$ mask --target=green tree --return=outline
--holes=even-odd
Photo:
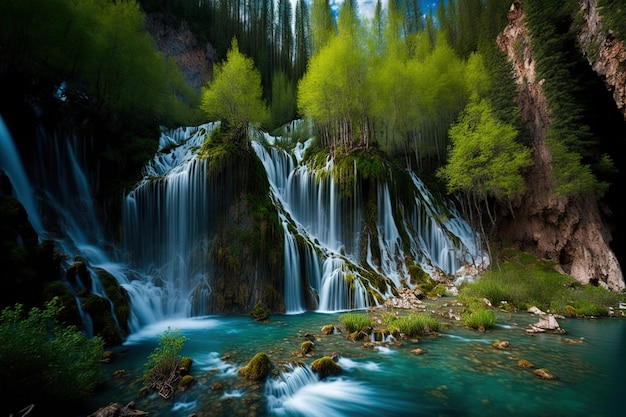
[[[65,326],[57,320],[62,309],[55,298],[42,309],[33,307],[28,313],[20,303],[13,308],[5,308],[0,315],[0,370],[0,391],[4,397],[0,408],[6,416],[8,411],[17,411],[29,404],[33,403],[43,410],[51,411],[58,407],[63,407],[64,412],[70,414],[67,407],[92,395],[100,377],[100,360],[102,356],[104,343],[100,337],[89,338],[73,326]]]
[[[482,203],[494,225],[495,221],[488,204],[489,197],[504,201],[520,196],[525,192],[525,186],[522,171],[531,164],[530,150],[515,141],[518,132],[512,125],[502,122],[494,117],[491,107],[485,99],[478,99],[476,95],[466,107],[458,122],[451,127],[449,131],[451,142],[447,164],[438,170],[437,175],[444,180],[450,193],[461,192],[468,200],[468,209],[478,216],[478,222],[485,237],[481,213]],[[471,220],[476,224],[476,218],[472,215]]]
[[[310,11],[311,27],[311,48],[313,55],[324,47],[336,33],[336,23],[333,17],[330,5],[329,0],[313,0]]]
[[[214,73],[214,79],[202,88],[201,108],[211,120],[220,120],[224,125],[233,129],[235,134],[233,139],[248,148],[248,129],[250,123],[264,123],[268,117],[268,112],[262,97],[261,76],[255,68],[252,60],[239,52],[237,41],[235,37],[227,54],[227,60],[216,66]]]

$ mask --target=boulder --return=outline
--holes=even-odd
[[[532,324],[528,326],[526,331],[529,333],[535,333],[549,331],[556,334],[561,334],[565,333],[565,330],[561,329],[559,324],[553,314],[547,314],[540,317],[539,322]]]
[[[326,356],[315,360],[311,365],[312,371],[319,375],[319,379],[325,379],[327,376],[337,374],[342,371],[342,367],[338,364],[329,356]]]
[[[246,378],[250,380],[259,381],[267,377],[270,371],[272,366],[271,362],[269,358],[265,353],[259,352],[251,359],[247,365],[243,367],[238,370],[238,375]]]

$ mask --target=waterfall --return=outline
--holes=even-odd
[[[14,195],[19,202],[23,205],[28,215],[31,225],[40,238],[44,230],[30,182],[22,164],[21,159],[8,129],[2,117],[0,115],[0,170],[4,170],[11,180]]]
[[[362,383],[345,378],[327,378],[322,380],[307,366],[287,365],[276,379],[268,379],[265,386],[265,396],[267,400],[269,416],[310,416],[319,417],[334,416],[338,417],[358,415],[363,416],[376,416],[390,414],[401,415],[402,406],[406,406],[402,401]]]
[[[86,260],[91,278],[90,293],[108,298],[96,271],[99,267],[112,275],[131,297],[131,311],[128,325],[131,333],[158,321],[208,314],[212,309],[216,266],[208,255],[215,246],[218,217],[229,209],[236,185],[230,177],[220,187],[207,173],[208,160],[196,157],[206,137],[220,125],[210,123],[195,127],[185,127],[162,132],[158,152],[144,169],[144,178],[124,196],[121,210],[122,245],[117,249],[103,238],[94,203],[92,187],[98,185],[97,171],[90,178],[85,174],[90,143],[89,139],[39,132],[37,154],[47,156],[34,164],[32,188],[5,126],[0,124],[2,151],[0,167],[9,173],[18,195],[37,231],[57,241],[63,252]],[[328,158],[324,167],[313,168],[306,163],[304,155],[314,139],[295,143],[263,133],[252,141],[253,150],[263,165],[270,185],[268,192],[277,211],[284,238],[284,285],[282,289],[287,314],[295,314],[311,309],[328,312],[367,308],[392,295],[394,288],[409,285],[407,259],[411,259],[429,273],[439,270],[453,275],[463,263],[484,260],[471,229],[452,204],[436,200],[417,177],[411,173],[412,187],[402,192],[414,198],[407,208],[402,205],[412,198],[399,201],[391,192],[391,180],[377,180],[375,233],[364,234],[364,193],[355,162],[350,194],[340,191],[332,158]],[[46,213],[55,212],[55,234],[45,230],[32,189],[39,190],[47,206]],[[65,261],[66,270],[71,262]]]
[[[193,128],[182,128],[163,133],[160,140],[159,151],[145,169],[145,175],[142,181],[126,195],[122,206],[123,246],[130,263],[143,273],[142,287],[133,290],[144,293],[142,298],[150,301],[138,313],[141,324],[173,318],[180,318],[205,314],[209,307],[206,303],[212,290],[208,282],[211,268],[208,258],[215,206],[212,202],[218,199],[207,176],[207,160],[196,159],[196,151],[203,143],[206,136],[216,125],[208,124]]]
[[[312,169],[303,159],[304,153],[312,143],[312,138],[304,142],[290,143],[286,137],[279,140],[265,133],[262,138],[252,144],[268,175],[272,197],[281,215],[285,232],[285,293],[292,300],[286,300],[288,311],[296,312],[301,310],[303,293],[310,292],[316,295],[317,311],[336,311],[367,308],[379,299],[392,296],[392,287],[411,286],[406,259],[412,259],[431,275],[438,270],[452,276],[467,262],[484,261],[475,242],[476,237],[467,223],[459,214],[453,204],[435,199],[415,174],[409,173],[413,187],[402,191],[413,197],[413,203],[407,208],[392,196],[388,182],[378,181],[376,197],[377,215],[377,254],[373,253],[371,241],[361,242],[364,217],[362,193],[355,164],[351,196],[341,195],[335,176],[333,160],[328,159],[324,168]],[[386,287],[375,286],[368,277],[373,273],[387,281]],[[291,233],[297,233],[302,244],[298,246]],[[366,246],[367,254],[363,260],[359,249]],[[381,297],[372,297],[369,293],[376,293]],[[309,288],[301,287],[306,282]]]

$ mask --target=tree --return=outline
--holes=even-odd
[[[437,171],[437,175],[444,180],[450,193],[462,192],[468,200],[467,206],[470,211],[470,218],[475,222],[474,209],[478,215],[478,221],[483,236],[486,236],[481,214],[480,203],[484,205],[493,225],[495,221],[489,208],[488,196],[501,200],[509,200],[524,193],[525,187],[522,170],[531,164],[530,150],[515,141],[518,133],[514,127],[495,118],[491,107],[485,99],[479,99],[475,95],[456,124],[452,125],[449,131],[451,142],[448,163]]]
[[[233,129],[235,134],[233,138],[247,147],[248,143],[248,128],[250,123],[264,123],[268,117],[268,111],[262,99],[262,90],[260,73],[255,68],[252,60],[239,52],[237,41],[235,37],[227,54],[227,60],[215,67],[214,79],[202,88],[201,108],[211,120],[220,120],[225,126]]]

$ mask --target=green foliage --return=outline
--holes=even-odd
[[[56,320],[61,308],[54,298],[43,309],[33,308],[27,312],[21,304],[5,308],[0,315],[0,368],[0,390],[3,396],[3,409],[18,410],[31,403],[35,403],[40,408],[55,407],[62,404],[65,408],[92,395],[99,381],[100,375],[100,359],[103,353],[103,341],[98,337],[89,339],[74,326],[65,326]]]
[[[599,13],[602,17],[603,24],[605,30],[610,31],[619,39],[626,42],[626,6],[622,0],[599,0],[597,4],[599,11]]]
[[[450,128],[449,134],[452,141],[448,164],[440,169],[438,175],[446,181],[450,192],[462,191],[477,196],[482,199],[491,196],[501,199],[510,199],[523,193],[525,189],[522,170],[531,163],[530,150],[515,142],[517,132],[513,126],[502,122],[495,118],[487,100],[471,101],[460,120]]]
[[[164,332],[158,335],[159,339],[159,344],[149,356],[145,365],[146,371],[144,374],[144,379],[147,384],[151,382],[150,378],[155,374],[168,376],[177,372],[180,359],[179,354],[186,342],[186,338],[180,334],[180,330],[176,329],[172,330],[169,326]]]
[[[227,59],[224,63],[217,65],[214,71],[214,79],[202,91],[201,108],[211,120],[220,120],[238,130],[240,129],[247,135],[249,123],[262,123],[266,121],[268,116],[266,107],[262,99],[261,77],[259,73],[254,67],[254,62],[239,52],[238,41],[234,37],[227,55]]]
[[[489,329],[494,327],[496,323],[497,319],[495,312],[492,311],[485,308],[478,308],[470,312],[466,312],[462,313],[462,317],[466,326],[475,329]]]
[[[537,0],[529,0],[524,3],[524,9],[531,35],[533,54],[535,58],[537,78],[546,81],[541,85],[548,102],[551,122],[546,133],[546,140],[552,154],[552,172],[556,187],[556,193],[560,195],[574,195],[595,190],[605,190],[607,185],[597,181],[590,167],[602,156],[591,126],[592,121],[587,115],[591,113],[588,108],[590,83],[584,79],[590,67],[578,50],[573,23],[574,14],[579,8],[578,1],[566,0],[559,2],[544,2]]]
[[[176,118],[183,119],[197,100],[197,95],[184,82],[179,68],[170,60],[165,59],[155,48],[153,39],[145,29],[145,16],[135,1],[112,2],[97,0],[74,1],[68,0],[25,0],[3,2],[0,17],[0,53],[14,70],[49,80],[58,85],[63,82],[62,93],[68,103],[77,102],[87,106],[114,126],[136,123],[169,123]]]
[[[405,337],[413,337],[425,335],[439,331],[439,322],[433,317],[428,314],[424,313],[409,314],[408,316],[402,316],[397,318],[391,313],[387,313],[392,315],[384,315],[383,320],[391,332],[400,332]]]
[[[372,326],[372,322],[371,317],[365,314],[351,313],[347,313],[341,315],[339,319],[345,327],[348,333],[352,333],[363,330],[367,330]]]
[[[544,311],[548,310],[560,314],[581,314],[606,315],[610,306],[616,306],[621,301],[626,300],[626,294],[612,292],[606,289],[589,285],[581,285],[570,276],[561,273],[554,269],[554,263],[540,260],[529,254],[522,252],[512,252],[507,255],[507,260],[501,264],[500,270],[488,270],[483,277],[472,283],[465,284],[461,289],[458,299],[472,309],[482,304],[482,299],[486,298],[495,306],[499,306],[503,300],[512,308],[525,309],[533,305]]]
[[[284,72],[275,72],[272,78],[272,87],[269,129],[273,129],[283,125],[291,121],[295,118],[297,108],[295,87]]]

